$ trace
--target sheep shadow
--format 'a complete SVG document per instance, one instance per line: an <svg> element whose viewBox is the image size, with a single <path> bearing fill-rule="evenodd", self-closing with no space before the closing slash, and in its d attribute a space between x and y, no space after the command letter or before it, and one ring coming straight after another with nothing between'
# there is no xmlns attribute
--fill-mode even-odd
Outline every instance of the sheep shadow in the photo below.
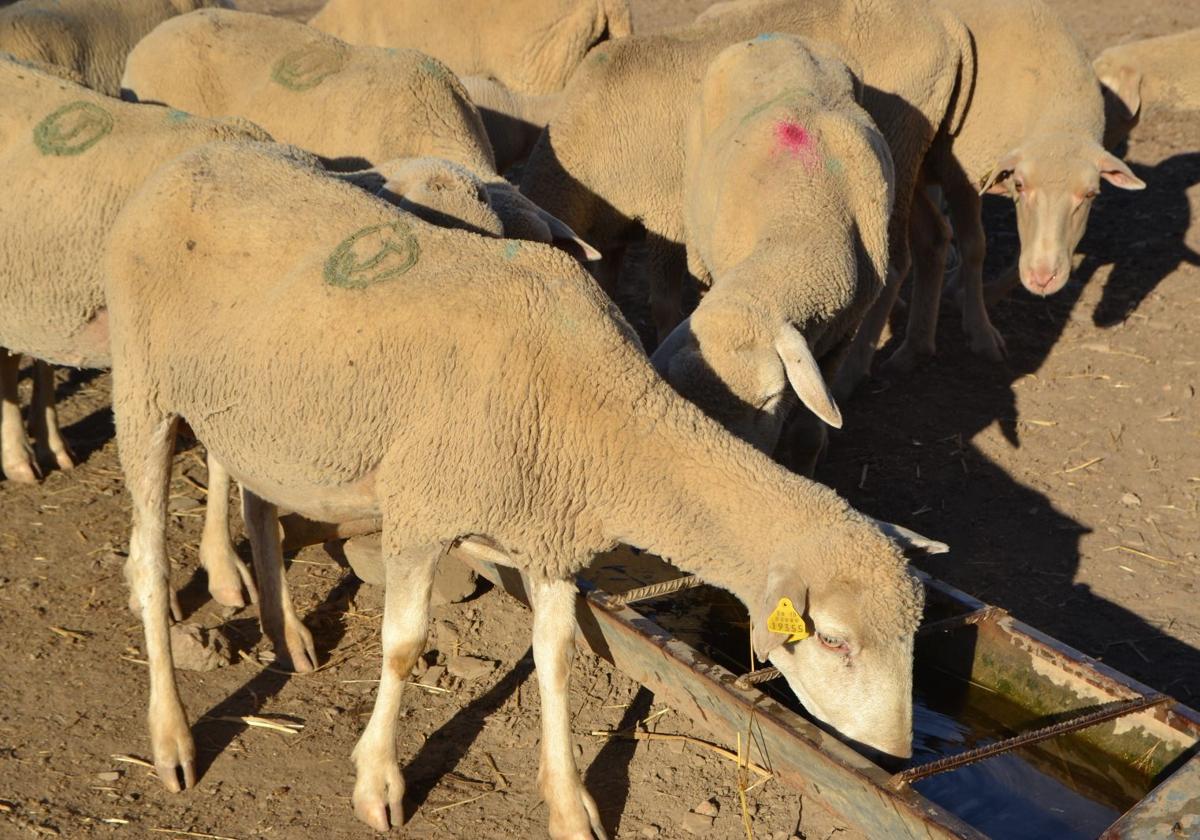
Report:
<svg viewBox="0 0 1200 840"><path fill-rule="evenodd" d="M202 779L218 756L230 747L235 739L249 729L248 725L236 719L260 712L267 700L277 695L296 674L273 668L263 668L238 689L196 719L192 729L197 747L197 778ZM317 614L340 609L353 598L361 583L353 574L346 574L330 591L308 618ZM311 625L319 645L319 652L325 653L334 650L345 634L345 625L337 622L321 622L322 632L318 633ZM251 636L249 625L244 625L247 633L243 640Z"/></svg>
<svg viewBox="0 0 1200 840"><path fill-rule="evenodd" d="M1172 270L1197 257L1182 241L1190 220L1185 190L1200 181L1200 154L1174 155L1154 166L1132 165L1151 187L1141 194L1109 190L1097 204L1081 247L1083 267L1063 291L1045 300L1020 291L992 308L993 320L1006 338L1010 355L1004 364L993 364L970 354L954 306L943 307L937 360L902 380L866 382L847 409L847 427L832 439L829 455L816 474L859 508L948 542L953 554L921 560L922 568L1131 676L1182 699L1200 697L1200 651L1166 633L1145 618L1098 595L1078 579L1082 561L1080 540L1091 529L1057 509L1049 496L1017 480L971 442L994 422L1015 449L1030 426L1018 415L1016 381L1039 371L1060 339L1086 287L1102 264L1114 266L1092 319L1100 326L1126 319ZM1019 246L1011 206L985 201L985 221L989 238L988 274L996 274L1014 260Z"/></svg>
<svg viewBox="0 0 1200 840"><path fill-rule="evenodd" d="M111 406L106 405L93 411L84 417L61 429L63 437L71 449L77 465L87 462L93 454L99 451L115 437L115 424Z"/></svg>
<svg viewBox="0 0 1200 840"><path fill-rule="evenodd" d="M531 647L496 684L458 710L453 717L430 735L411 759L405 763L405 810L411 816L422 807L443 776L454 769L465 756L486 725L488 717L500 709L532 674L535 669Z"/></svg>
<svg viewBox="0 0 1200 840"><path fill-rule="evenodd" d="M1132 165L1133 171L1147 183L1147 189L1139 193L1120 191L1105 196L1103 205L1098 206L1082 248L1085 258L1075 274L1077 281L1086 285L1103 265L1112 265L1111 272L1093 316L1093 324L1103 328L1112 327L1128 319L1163 280L1184 264L1200 266L1200 254L1186 244L1185 238L1193 220L1186 190L1200 182L1200 152L1175 155L1153 166Z"/></svg>
<svg viewBox="0 0 1200 840"><path fill-rule="evenodd" d="M617 836L631 789L629 768L639 743L634 739L610 738L593 759L584 776L585 786L594 798L603 821ZM617 726L616 731L631 731L649 715L654 699L654 693L640 685Z"/></svg>

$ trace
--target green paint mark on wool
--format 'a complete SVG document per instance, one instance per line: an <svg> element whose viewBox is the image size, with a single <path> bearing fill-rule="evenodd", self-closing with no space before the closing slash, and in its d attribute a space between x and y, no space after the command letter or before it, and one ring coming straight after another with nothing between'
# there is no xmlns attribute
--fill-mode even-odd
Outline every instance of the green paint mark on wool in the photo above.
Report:
<svg viewBox="0 0 1200 840"><path fill-rule="evenodd" d="M506 241L504 248L504 256L506 260L513 260L518 256L521 250L521 244L517 241Z"/></svg>
<svg viewBox="0 0 1200 840"><path fill-rule="evenodd" d="M173 124L180 124L185 122L192 116L187 112L178 109L172 108L167 111L166 118L167 122Z"/></svg>
<svg viewBox="0 0 1200 840"><path fill-rule="evenodd" d="M448 78L451 74L447 67L439 61L431 57L425 57L420 64L420 69L435 79L442 80Z"/></svg>
<svg viewBox="0 0 1200 840"><path fill-rule="evenodd" d="M95 104L84 101L76 101L63 106L46 116L33 130L33 142L42 154L50 156L74 156L87 151L112 131L115 120L109 112Z"/></svg>
<svg viewBox="0 0 1200 840"><path fill-rule="evenodd" d="M770 108L778 104L790 104L804 97L813 97L812 91L806 88L794 88L785 91L754 107L745 114L740 121L740 124L744 124Z"/></svg>
<svg viewBox="0 0 1200 840"><path fill-rule="evenodd" d="M283 87L296 92L308 91L320 85L329 77L341 71L348 60L348 53L344 48L328 44L313 44L290 52L281 57L272 68L269 78Z"/></svg>
<svg viewBox="0 0 1200 840"><path fill-rule="evenodd" d="M362 289L375 284L392 280L406 273L419 261L420 251L419 242L407 222L397 221L363 228L342 241L331 254L324 266L324 277L327 284L346 289Z"/></svg>

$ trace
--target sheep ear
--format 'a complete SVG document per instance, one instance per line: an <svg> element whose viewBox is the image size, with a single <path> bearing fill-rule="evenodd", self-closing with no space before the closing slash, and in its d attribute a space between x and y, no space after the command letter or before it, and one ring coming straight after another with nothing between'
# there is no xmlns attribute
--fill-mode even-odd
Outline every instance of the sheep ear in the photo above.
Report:
<svg viewBox="0 0 1200 840"><path fill-rule="evenodd" d="M786 642L801 640L812 632L811 622L806 618L808 586L793 575L780 576L769 572L763 594L751 616L751 640L755 655L761 662L766 662L770 653ZM779 632L778 627L790 625L791 632Z"/></svg>
<svg viewBox="0 0 1200 840"><path fill-rule="evenodd" d="M1019 152L1014 151L998 161L984 180L979 191L981 195L986 194L1007 195L1009 191L1008 181L1019 164L1021 157Z"/></svg>
<svg viewBox="0 0 1200 840"><path fill-rule="evenodd" d="M827 385L817 362L810 350L804 337L790 322L781 328L775 342L775 348L782 360L789 383L805 406L831 427L840 429L842 425L842 415Z"/></svg>
<svg viewBox="0 0 1200 840"><path fill-rule="evenodd" d="M580 237L565 223L540 207L536 207L536 212L538 216L547 226L550 230L554 244L581 262L599 262L602 258L602 254L596 249Z"/></svg>
<svg viewBox="0 0 1200 840"><path fill-rule="evenodd" d="M1127 65L1123 65L1114 72L1106 74L1100 79L1104 95L1106 99L1110 96L1115 97L1122 105L1127 115L1126 119L1136 121L1139 117L1141 106L1141 97L1142 73L1135 68Z"/></svg>
<svg viewBox="0 0 1200 840"><path fill-rule="evenodd" d="M691 334L691 316L688 316L662 341L651 356L651 363L660 376L666 377L672 359L684 345Z"/></svg>
<svg viewBox="0 0 1200 840"><path fill-rule="evenodd" d="M873 523L879 528L882 533L898 544L905 553L914 552L922 552L928 554L943 554L951 551L948 545L942 542L931 539L897 524L871 518Z"/></svg>
<svg viewBox="0 0 1200 840"><path fill-rule="evenodd" d="M1138 178L1124 162L1114 155L1106 151L1100 157L1098 164L1101 177L1120 188L1128 190L1143 190L1146 186L1145 182Z"/></svg>

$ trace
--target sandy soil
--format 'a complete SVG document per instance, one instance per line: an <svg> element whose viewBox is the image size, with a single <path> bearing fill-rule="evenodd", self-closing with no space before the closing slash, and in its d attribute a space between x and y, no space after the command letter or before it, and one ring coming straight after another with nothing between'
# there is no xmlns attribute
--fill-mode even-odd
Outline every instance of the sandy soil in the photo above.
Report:
<svg viewBox="0 0 1200 840"><path fill-rule="evenodd" d="M970 358L952 305L943 314L939 358L903 382L872 381L852 403L819 476L866 510L951 542L954 554L926 564L927 569L1184 702L1200 703L1200 602L1197 598L1200 473L1196 389L1200 382L1199 225L1192 224L1200 202L1200 118L1151 109L1127 156L1149 187L1143 194L1107 193L1098 201L1071 286L1046 302L1021 293L993 309L1011 354L1005 366ZM306 549L293 560L288 577L326 664L318 673L297 678L264 667L255 610L225 611L209 601L194 558L205 472L195 448L179 453L169 536L189 622L219 628L246 657L217 671L181 673L181 688L193 719L203 769L199 788L183 796L168 796L145 768L114 756L146 757L141 628L126 609L122 576L128 509L115 454L107 374L71 373L59 385L66 431L83 463L72 473L53 473L37 488L0 483L0 836L133 837L367 837L351 815L349 753L370 709L378 666L380 597L349 574L337 550ZM529 651L527 613L494 591L463 604L439 607L427 665L435 669L459 653L486 658L496 666L478 678L429 675L435 689L407 695L400 747L415 816L402 837L543 836L545 813L534 790L538 700ZM712 797L720 809L709 836L738 837L740 821L733 764L696 746L601 739L588 733L646 724L658 732L692 732L691 723L602 663L579 657L572 700L582 765L608 825L618 837L690 837L685 814ZM1133 6L1113 0L1055 0L1090 48L1200 25L1200 5L1155 0ZM750 794L755 837L850 838L858 836L819 806L770 781ZM634 0L637 27L645 31L688 20L706 1ZM1016 244L1010 210L990 207L994 268ZM243 0L242 7L304 18L315 4L288 0ZM295 735L246 726L238 717L252 714L304 725Z"/></svg>

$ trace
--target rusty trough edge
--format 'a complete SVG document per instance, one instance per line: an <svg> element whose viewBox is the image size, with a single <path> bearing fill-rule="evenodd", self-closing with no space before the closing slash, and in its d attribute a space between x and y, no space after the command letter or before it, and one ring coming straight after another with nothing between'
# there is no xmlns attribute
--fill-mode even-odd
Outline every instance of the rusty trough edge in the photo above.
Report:
<svg viewBox="0 0 1200 840"><path fill-rule="evenodd" d="M1098 840L1173 840L1200 835L1200 754L1193 756L1106 830Z"/></svg>
<svg viewBox="0 0 1200 840"><path fill-rule="evenodd" d="M992 626L1006 635L1010 642L1087 682L1100 691L1120 700L1159 694L1156 690L1002 611L993 617ZM1170 702L1138 713L1152 716L1171 728L1187 734L1194 739L1200 740L1200 713L1172 697ZM944 582L914 568L913 570L926 586L958 602L975 613L991 606Z"/></svg>
<svg viewBox="0 0 1200 840"><path fill-rule="evenodd" d="M823 802L872 837L889 838L987 840L985 835L909 788L897 791L887 788L889 774L792 711L786 709L756 689L741 690L735 686L735 675L704 657L631 608L613 603L604 593L593 589L577 598L578 642L643 685L716 737L733 744L753 720L755 736L766 746L766 754L755 759L788 785ZM518 600L528 604L520 571L500 566L458 549L455 555Z"/></svg>

